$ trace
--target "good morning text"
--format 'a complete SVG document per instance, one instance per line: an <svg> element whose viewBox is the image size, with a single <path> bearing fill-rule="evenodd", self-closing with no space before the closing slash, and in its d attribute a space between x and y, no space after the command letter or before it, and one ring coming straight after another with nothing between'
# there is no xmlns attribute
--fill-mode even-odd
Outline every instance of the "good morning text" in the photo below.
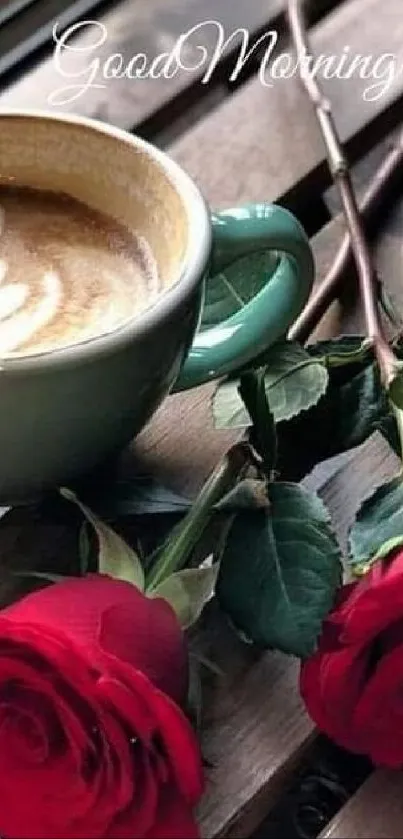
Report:
<svg viewBox="0 0 403 839"><path fill-rule="evenodd" d="M171 50L151 57L140 51L128 58L118 51L106 54L105 47L108 43L108 29L100 20L79 21L61 33L57 23L52 31L55 44L54 61L57 73L68 82L50 94L47 101L55 107L73 103L93 89L103 89L114 80L129 79L137 82L148 79L172 79L180 73L199 74L201 84L206 85L211 81L222 57L231 46L234 50L234 60L228 81L235 82L253 56L260 55L258 76L262 85L271 89L276 82L293 78L302 71L313 78L336 79L347 81L355 76L366 82L362 94L365 101L377 101L390 90L403 68L399 67L397 56L391 52L378 55L353 54L348 44L337 54L321 54L314 57L307 52L299 59L291 52L278 52L280 32L270 29L252 43L250 34L246 28L239 28L228 35L218 20L207 20L198 24L179 36ZM80 69L69 66L73 53L80 53ZM210 47L200 44L197 39L208 35ZM88 42L84 47L78 35L86 33Z"/></svg>

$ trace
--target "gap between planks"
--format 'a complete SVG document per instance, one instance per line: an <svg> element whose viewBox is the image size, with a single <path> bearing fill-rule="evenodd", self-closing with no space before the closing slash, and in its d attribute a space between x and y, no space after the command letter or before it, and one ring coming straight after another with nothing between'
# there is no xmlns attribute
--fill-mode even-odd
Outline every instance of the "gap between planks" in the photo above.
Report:
<svg viewBox="0 0 403 839"><path fill-rule="evenodd" d="M252 832L281 794L312 741L313 727L303 711L297 688L298 663L279 654L268 653L263 656L236 642L222 618L206 615L200 643L206 651L213 648L226 671L223 683L211 685L204 736L205 756L213 765L209 778L208 792L201 806L200 815L203 836L207 838L221 836L242 837ZM194 492L228 444L227 436L212 432L206 400L207 390L199 390L187 397L173 397L140 439L136 447L137 456L154 469L154 473L173 485ZM248 139L244 135L244 120L226 127L225 112L221 110L222 128L243 135L243 154L238 161L231 148L221 141L220 132L215 139L214 148L218 149L216 167L205 166L212 140L211 136L197 165L197 180L208 176L207 195L215 204L225 198L224 184L242 200L252 199L257 177L264 180L259 188L267 200L267 191L275 190L275 176L269 143L270 131L255 131L253 124L262 128L263 99L257 108L253 109L249 116ZM370 490L369 480L379 480L395 467L386 452L381 452L378 441L370 440L371 461L357 452L354 462L327 479L321 491L330 506L337 528L345 533L353 502L358 503L364 480L357 476L364 465L367 476L366 492ZM399 219L380 242L379 259L395 293L400 280L401 235L402 227ZM329 259L337 247L341 223L337 220L315 239L315 247L319 264ZM336 303L327 319L326 334L332 333L343 323L339 307ZM44 535L51 553L53 543L57 557L57 527L53 533L45 525ZM25 536L16 526L12 535L22 551ZM346 328L356 331L359 327L352 313ZM363 10L364 4L351 0L350 7ZM271 109L269 92L264 100L264 108ZM323 150L316 147L316 159L323 159ZM303 147L309 163L310 148L309 143ZM32 530L28 541L25 535L26 550L29 554ZM199 136L192 132L194 145L201 141ZM12 539L8 546L8 557L12 559ZM392 8L391 0L385 0L383 7ZM284 125L283 139L291 134ZM222 180L220 169L225 169L226 180ZM346 510L346 486L348 486L348 510ZM190 135L187 139L187 149L191 146ZM233 163L228 168L228 155ZM326 250L320 247L326 240ZM252 151L247 154L248 142ZM7 541L6 533L0 539Z"/></svg>
<svg viewBox="0 0 403 839"><path fill-rule="evenodd" d="M199 83L205 69L179 73L170 79L143 80L137 81L127 79L108 81L102 90L91 90L83 97L70 104L61 106L61 110L102 119L127 129L137 130L142 136L156 140L158 144L167 142L214 107L214 103L230 94L235 88L256 70L257 57L253 54L235 85L229 85L228 80L235 65L241 42L240 36L230 42L208 86ZM199 0L122 0L116 7L98 17L108 30L108 41L97 50L96 54L103 63L112 52L123 53L126 64L135 53L143 52L151 58L172 48L178 36L204 20L221 21L227 38L240 28L246 28L250 34L250 48L266 31L274 29L283 34L286 27L285 12L286 0L268 0L267 6L259 0L252 0L246 5L238 1L230 4L224 0L203 0L202 12ZM0 100L3 107L47 107L49 97L63 82L57 71L52 57L48 57L35 69L2 93ZM186 63L190 66L199 59L198 45L203 44L212 57L217 41L217 29L212 25L193 37L186 56ZM310 20L317 21L343 0L309 0L307 7ZM81 72L83 82L87 76L88 56L77 51L69 55L68 70L77 74ZM82 49L94 42L94 34L82 30L70 45Z"/></svg>
<svg viewBox="0 0 403 839"><path fill-rule="evenodd" d="M294 771L313 742L314 730L302 707L297 688L298 664L279 654L268 653L260 657L230 636L222 618L217 615L205 621L202 642L208 654L218 656L227 675L221 686L216 682L207 704L208 715L203 740L206 757L212 763L207 794L200 808L202 835L208 839L219 836L244 837L256 828L287 786ZM139 444L147 464L180 490L185 472L192 472L196 457L196 473L205 475L234 437L212 431L205 390L201 390L188 396L174 397L142 436ZM376 485L395 473L396 461L388 446L375 434L342 468L332 467L332 473L322 471L320 493L330 509L336 530L344 542L355 510ZM338 218L313 240L320 275L336 251L343 223ZM332 335L342 324L340 307L335 303L335 310L316 337ZM380 269L388 263L395 236L385 235L389 246L385 248L382 240L379 247ZM389 275L389 288L392 293L400 283L400 270L395 262L396 271ZM346 327L347 331L356 332L361 329L361 323L350 314ZM403 231L403 207L393 222ZM188 491L192 488L186 480Z"/></svg>
<svg viewBox="0 0 403 839"><path fill-rule="evenodd" d="M291 207L304 197L308 203L313 193L322 192L330 183L330 174L325 158L323 141L310 105L298 78L274 81L272 88L264 88L257 77L248 82L217 110L205 118L171 147L171 153L196 179L204 192L217 207L229 206L240 201L246 192L250 201L281 201ZM400 0L383 0L380 20L378 0L350 0L337 8L312 29L311 41L314 54L340 55L346 43L351 49L351 55L396 53L398 65L403 62L403 18ZM341 136L353 160L363 155L366 149L387 134L401 120L401 101L403 93L403 76L399 73L394 84L378 102L364 102L363 95L368 82L355 76L349 81L334 79L323 82L324 91L330 97Z"/></svg>
<svg viewBox="0 0 403 839"><path fill-rule="evenodd" d="M228 35L240 27L247 27L253 34L266 26L276 25L285 0L269 0L268 4L255 0L249 0L248 5L239 2L229 3L225 0L204 0L200 11L200 0L122 0L111 9L96 18L107 30L108 38L90 58L99 57L101 66L112 53L123 53L126 65L134 54L143 53L151 60L158 55L172 49L179 36L204 20L220 20ZM157 79L135 80L127 79L107 81L104 88L91 90L71 104L61 106L62 111L100 119L129 130L150 118L167 105L171 108L175 99L200 78L200 71L179 73L170 79ZM47 107L49 95L62 86L73 82L62 78L51 55L23 78L12 85L0 95L1 107ZM85 81L90 55L84 50L94 44L94 32L84 28L71 44L76 50L69 57L68 68L71 73L82 74L81 79ZM187 66L195 65L200 56L197 47L200 43L213 54L217 36L215 27L206 28L189 46L186 58Z"/></svg>
<svg viewBox="0 0 403 839"><path fill-rule="evenodd" d="M212 677L206 688L206 716L203 733L204 756L213 765L208 774L208 788L199 813L203 838L212 839L219 837L243 837L252 833L282 794L313 741L314 729L303 709L297 688L298 662L277 653L260 654L236 639L213 604L204 618L198 634L198 644L207 656L214 654L224 672L222 680ZM227 448L226 436L213 431L203 389L187 396L173 397L141 437L133 450L132 470L141 465L151 469L155 476L181 488L195 491L222 451ZM26 564L43 561L44 553L55 562L74 547L74 542L59 523L36 519L32 511L16 510L0 529L0 553L3 563L11 567L17 556L23 557ZM370 482L386 474L394 465L374 440L370 440L365 457L356 452L353 462L327 479L321 491L331 509L336 528L344 533L354 505L361 500L359 494L370 489ZM331 249L337 250L340 222L334 221L314 242L318 263L331 259ZM379 251L384 262L389 262L389 247L384 250L382 241ZM394 282L400 279L400 264L396 263L397 275ZM126 454L128 471L130 466L130 454ZM327 243L322 252L321 242Z"/></svg>
<svg viewBox="0 0 403 839"><path fill-rule="evenodd" d="M321 834L321 839L345 839L350 836L356 839L401 839L403 832L403 773L383 770L378 770L367 780Z"/></svg>

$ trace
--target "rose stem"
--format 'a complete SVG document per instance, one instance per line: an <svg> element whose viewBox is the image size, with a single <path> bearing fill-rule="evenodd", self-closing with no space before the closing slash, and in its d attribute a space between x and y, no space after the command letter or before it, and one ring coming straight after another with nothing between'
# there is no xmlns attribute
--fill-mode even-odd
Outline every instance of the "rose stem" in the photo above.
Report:
<svg viewBox="0 0 403 839"><path fill-rule="evenodd" d="M346 273L351 263L352 251L350 234L346 233L333 263L324 279L313 293L301 315L295 322L289 333L289 339L304 342L308 339L335 298L342 287ZM385 210L393 193L396 189L397 183L401 181L401 171L403 164L403 132L396 140L374 175L361 202L360 209L361 214L373 233L382 222ZM396 322L396 315L387 313ZM401 328L401 321L395 325Z"/></svg>
<svg viewBox="0 0 403 839"><path fill-rule="evenodd" d="M383 336L377 308L376 289L377 279L369 254L347 163L343 155L328 102L323 97L315 81L303 76L303 81L317 111L328 150L334 180L339 183L349 232L344 237L335 261L321 285L313 295L289 334L290 339L303 341L307 339L335 297L353 255L359 271L360 289L369 285L371 289L365 295L366 318L368 335L376 350L379 362L379 351L382 358L381 370L389 376L390 364L395 359ZM250 448L244 441L232 448L218 465L206 483L193 507L174 531L147 577L147 590L154 589L171 574L184 567L201 534L210 521L215 504L246 470L253 458ZM374 223L396 182L396 176L403 161L403 133L377 171L362 201L361 210L366 219ZM290 0L289 5L290 24L298 55L305 54L308 50L301 5L297 0ZM354 226L349 221L356 216ZM341 186L342 182L347 184L347 188Z"/></svg>
<svg viewBox="0 0 403 839"><path fill-rule="evenodd" d="M323 94L316 80L309 71L305 63L306 56L310 55L308 39L301 0L288 0L288 16L291 33L299 61L299 68L301 80L315 109L325 144L332 177L338 187L351 242L351 247L357 270L360 295L364 311L367 340L372 345L384 385L388 388L398 373L399 363L384 335L378 306L377 291L377 276L365 235L363 221L361 217L348 163L343 151L333 116L330 103Z"/></svg>
<svg viewBox="0 0 403 839"><path fill-rule="evenodd" d="M147 576L146 585L147 590L154 589L165 579L173 573L184 567L214 513L214 508L223 495L229 491L240 477L244 475L248 468L254 461L254 456L251 448L246 441L241 441L233 446L226 454L218 464L204 486L192 507L182 520L172 532L165 547L163 547L158 559Z"/></svg>

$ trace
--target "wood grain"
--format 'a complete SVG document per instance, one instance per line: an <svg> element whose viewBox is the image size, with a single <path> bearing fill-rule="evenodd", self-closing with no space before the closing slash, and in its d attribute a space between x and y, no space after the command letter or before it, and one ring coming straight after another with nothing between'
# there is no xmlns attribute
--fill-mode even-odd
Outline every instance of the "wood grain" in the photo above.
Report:
<svg viewBox="0 0 403 839"><path fill-rule="evenodd" d="M314 730L302 707L297 688L298 663L280 654L270 653L262 655L237 640L214 604L205 615L198 636L198 649L218 662L223 672L223 677L210 676L205 687L205 716L203 728L203 750L209 765L207 792L199 811L203 837L246 837L255 829L284 789L313 740ZM143 468L180 490L195 492L220 455L232 441L232 435L215 432L212 427L208 403L209 385L190 394L173 396L123 459L126 475ZM0 529L0 549L3 571L11 567L63 567L76 549L76 518L66 522L64 515L45 518L33 510L16 511L11 514ZM394 461L387 449L374 437L343 469L323 474L321 493L329 506L336 528L343 539L355 510L374 484L394 471ZM340 221L336 221L314 239L318 265L325 267L337 245L340 232ZM4 601L12 595L6 573L1 592ZM400 273L396 262L396 277L389 272L390 284L399 283ZM388 254L380 245L384 265L388 264Z"/></svg>
<svg viewBox="0 0 403 839"><path fill-rule="evenodd" d="M214 756L207 795L200 810L203 836L247 836L281 792L295 767L311 743L313 731L300 705L297 690L297 665L283 656L268 654L251 665L247 648L233 646L234 641L226 642L222 624L217 617L207 623L216 640L212 648L225 662L228 649L232 650L227 667L227 685L217 686L206 707L215 709L205 728L204 740L206 753ZM194 451L200 472L208 471L211 449L218 455L222 446L211 426L207 390L175 398L137 442L148 465L152 454L154 468L163 469L164 479L173 480L179 490L186 472L184 468L185 451L192 460ZM396 473L397 461L382 437L375 435L340 465L337 461L319 471L315 484L330 510L335 528L344 546L348 529L360 505L376 486ZM379 269L385 275L389 292L401 295L401 272L397 256L403 234L403 203L392 214L389 229L394 233L385 232L378 246L376 257ZM342 219L336 219L313 239L319 276L323 275L336 251L343 228ZM339 304L335 304L334 310L322 323L317 338L332 334L336 330L357 333L362 329L361 316L350 310L345 317ZM183 423L188 403L190 408L191 436L187 436ZM262 716L262 698L267 695L270 684L267 708ZM197 436L197 421L204 425L202 439ZM191 412L197 404L197 420ZM223 446L232 440L229 434Z"/></svg>
<svg viewBox="0 0 403 839"><path fill-rule="evenodd" d="M283 0L271 0L267 3L251 0L246 4L239 0L229 3L225 0L203 0L202 8L199 0L123 0L115 8L95 18L107 27L108 40L90 55L85 50L94 45L95 29L83 28L71 44L75 49L62 64L69 72L82 73L81 81L88 77L86 70L92 58L99 57L102 66L109 55L122 52L126 63L137 53L145 53L151 60L161 53L170 51L180 35L202 21L219 20L228 36L240 27L246 27L253 33L278 15L284 4ZM180 72L171 79L113 80L106 82L106 88L91 90L71 104L60 106L59 110L100 119L128 129L142 122L165 103L170 101L199 77L202 71ZM63 79L57 70L52 56L0 95L0 107L49 107L49 96L61 87L75 81ZM190 39L184 60L189 67L195 66L200 59L199 45L204 46L213 55L217 36L217 28L211 25ZM102 79L97 78L97 83L105 83Z"/></svg>
<svg viewBox="0 0 403 839"><path fill-rule="evenodd" d="M218 678L213 689L206 701L207 714L202 743L207 760L211 761L212 767L208 774L208 788L199 810L203 837L229 836L233 839L249 836L262 820L278 798L314 737L312 724L303 710L296 686L299 668L299 663L277 653L270 653L260 656L236 642L224 619L216 614L209 624L212 635L210 655L219 656L225 675L221 682Z"/></svg>
<svg viewBox="0 0 403 839"><path fill-rule="evenodd" d="M219 837L247 837L256 828L284 790L315 736L313 727L302 707L297 688L298 662L277 653L260 654L237 639L213 603L204 616L197 638L197 649L219 663L223 676L210 676L205 683L205 713L202 742L204 755L209 764L207 792L200 807L199 816L204 839ZM212 427L208 404L209 386L189 394L172 397L123 460L126 474L145 467L177 489L195 492L220 455L232 441L232 435L216 433ZM3 602L12 597L12 585L5 569L14 567L63 568L76 551L77 519L72 510L68 521L62 511L47 518L35 509L13 511L0 529L0 553L4 579L0 592ZM321 493L330 509L336 529L343 539L355 510L376 481L393 473L395 462L388 449L375 436L342 470L333 468L331 477L324 473ZM324 268L337 246L341 223L336 221L314 239L317 263ZM399 282L400 269L394 278L389 274L392 285ZM387 265L388 257L381 244L382 261Z"/></svg>
<svg viewBox="0 0 403 839"><path fill-rule="evenodd" d="M209 116L176 143L171 150L175 158L192 174L217 207L228 206L239 201L246 191L249 200L283 200L290 203L301 193L311 198L313 187L317 190L327 187L330 180L322 139L305 94L298 78L274 81L272 88L263 87L258 78L251 80L218 110ZM379 25L379 0L349 0L313 28L311 40L314 54L341 55L345 45L349 45L352 55L395 53L399 67L403 59L403 19L400 0L385 0L382 4L382 26ZM403 77L400 73L393 86L376 102L364 102L363 95L368 83L356 75L348 81L336 79L323 82L324 91L331 97L334 112L342 139L353 153L363 155L365 147L363 128L370 123L383 133L387 132L391 122L401 119L400 101L403 91ZM218 150L224 150L226 154L218 155Z"/></svg>
<svg viewBox="0 0 403 839"><path fill-rule="evenodd" d="M340 468L336 468L330 478L320 487L319 492L331 512L333 524L345 553L347 553L347 535L359 509L364 501L381 485L398 474L399 470L399 461L383 437L377 432L356 450L351 458L344 462Z"/></svg>
<svg viewBox="0 0 403 839"><path fill-rule="evenodd" d="M321 839L346 839L350 837L357 839L370 839L374 837L378 839L400 839L403 834L403 776L402 772L378 771L373 774L345 806L321 835Z"/></svg>
<svg viewBox="0 0 403 839"><path fill-rule="evenodd" d="M212 676L206 681L203 750L209 764L207 792L199 811L203 839L250 836L284 789L313 739L314 729L302 707L298 691L298 662L276 653L261 654L237 640L214 603L204 616L197 637L197 647L220 664L224 676ZM208 200L217 205L260 198L270 199L290 190L293 176L308 181L308 174L323 164L323 148L315 135L314 120L290 80L280 91L264 91L255 83L248 86L173 149L174 153L204 187ZM194 494L234 437L213 431L209 408L211 385L188 394L172 397L121 460L126 474L145 469L177 489ZM0 529L0 555L4 578L0 591L3 601L12 596L9 569L15 567L63 567L76 550L77 520L72 511L68 522L62 513L46 518L35 509L13 511ZM330 507L336 529L343 539L355 508L376 483L395 469L394 460L375 437L342 468L323 473L321 493ZM334 15L318 27L315 37L320 48L360 42L360 51L403 49L400 42L403 31L400 1L383 0L382 13L386 30L389 26L388 44L382 41L375 0L348 0L339 19ZM379 247L377 258L390 290L400 299L403 210L399 206ZM335 100L345 136L357 136L366 119L372 119L382 106L361 107L356 88L340 83ZM343 223L337 219L315 238L314 245L320 277L336 251ZM336 328L355 331L361 327L355 311L345 316L337 303L328 319L321 324L321 336L332 334ZM101 99L96 105L98 117L118 119L117 111L104 111ZM151 5L143 4L145 19L151 27ZM126 102L131 116L135 103ZM119 38L125 37L122 19Z"/></svg>
<svg viewBox="0 0 403 839"><path fill-rule="evenodd" d="M53 26L58 21L63 28L70 26L82 17L90 17L103 0L71 0L67 3L63 0L20 0L14 3L3 2L0 12L0 78L11 72L13 68L47 43L52 37Z"/></svg>
<svg viewBox="0 0 403 839"><path fill-rule="evenodd" d="M354 165L352 172L353 182L358 195L362 197L370 180L372 173L376 170L400 136L402 129L397 129L377 144ZM333 185L326 191L325 198L326 203L333 216L337 215L341 212L342 207L337 187Z"/></svg>

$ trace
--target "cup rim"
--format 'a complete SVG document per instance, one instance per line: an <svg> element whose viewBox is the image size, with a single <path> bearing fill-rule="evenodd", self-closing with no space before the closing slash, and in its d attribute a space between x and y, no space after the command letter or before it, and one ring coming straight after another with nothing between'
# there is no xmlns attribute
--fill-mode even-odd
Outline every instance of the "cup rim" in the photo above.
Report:
<svg viewBox="0 0 403 839"><path fill-rule="evenodd" d="M143 311L111 331L67 346L16 357L0 357L0 371L21 372L61 366L79 361L89 361L123 348L137 338L141 337L167 318L197 288L207 266L212 245L212 232L209 208L201 192L189 175L168 154L136 135L107 123L88 117L36 109L0 108L0 120L17 118L78 125L121 142L135 149L141 149L161 168L182 201L188 221L187 245L177 279L166 289Z"/></svg>

